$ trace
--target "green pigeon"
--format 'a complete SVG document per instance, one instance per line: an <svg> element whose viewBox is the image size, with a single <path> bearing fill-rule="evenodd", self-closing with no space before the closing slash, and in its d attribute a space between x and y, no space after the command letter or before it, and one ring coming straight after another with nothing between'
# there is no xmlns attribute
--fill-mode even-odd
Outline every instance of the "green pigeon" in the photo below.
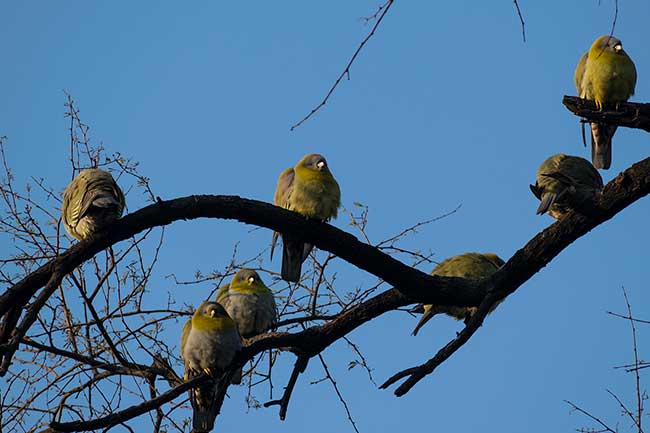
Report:
<svg viewBox="0 0 650 433"><path fill-rule="evenodd" d="M84 169L65 189L62 207L62 219L66 230L70 235L79 240L85 239L122 216L125 205L125 196L109 172L99 169Z"/></svg>
<svg viewBox="0 0 650 433"><path fill-rule="evenodd" d="M228 386L220 383L219 377L224 373L224 369L229 365L242 346L241 337L234 322L229 316L223 306L215 302L204 302L196 310L191 319L186 322L183 328L181 338L181 356L184 361L184 377L186 381L195 377L204 372L214 379L189 391L190 399L193 410L193 433L209 432L213 429L218 410L215 403L215 397L220 386ZM233 375L231 382L238 385L241 380L241 369Z"/></svg>
<svg viewBox="0 0 650 433"><path fill-rule="evenodd" d="M279 178L274 196L274 204L281 207L297 212L307 217L323 221L327 221L336 217L340 203L340 189L330 170L326 160L321 154L308 154L302 158L294 168L288 168L282 172ZM302 264L312 250L313 246L292 235L282 233L283 241L283 250L281 275L284 280L292 282L299 282ZM273 237L271 252L272 259L275 244L278 236L277 231Z"/></svg>
<svg viewBox="0 0 650 433"><path fill-rule="evenodd" d="M235 322L241 335L246 338L265 332L274 327L277 321L277 310L273 293L264 283L256 271L249 269L240 269L234 276L231 282L221 287L218 291L216 301L222 305L230 316Z"/></svg>
<svg viewBox="0 0 650 433"><path fill-rule="evenodd" d="M581 98L593 100L601 111L604 104L614 104L627 101L634 93L637 75L634 63L623 49L621 41L613 36L605 35L596 39L589 51L583 54L579 61L574 74L574 80L577 91ZM615 125L611 125L599 123L590 123L591 134L592 160L594 167L601 169L608 169L611 164L611 150L612 138L617 128Z"/></svg>
<svg viewBox="0 0 650 433"><path fill-rule="evenodd" d="M535 213L540 214L547 213L558 220L571 210L582 208L593 203L597 194L603 189L603 180L598 172L589 161L584 158L562 154L556 154L545 160L538 169L535 185L530 185L530 189L541 202Z"/></svg>
<svg viewBox="0 0 650 433"><path fill-rule="evenodd" d="M430 275L453 277L459 277L471 279L481 279L489 277L499 269L505 262L494 253L466 253L454 256L443 261L434 268ZM410 311L423 313L423 315L417 324L412 333L415 336L423 325L428 322L431 318L437 314L442 313L446 314L458 320L467 320L476 312L477 307L440 306L420 304ZM492 308L492 310L499 304L495 304Z"/></svg>

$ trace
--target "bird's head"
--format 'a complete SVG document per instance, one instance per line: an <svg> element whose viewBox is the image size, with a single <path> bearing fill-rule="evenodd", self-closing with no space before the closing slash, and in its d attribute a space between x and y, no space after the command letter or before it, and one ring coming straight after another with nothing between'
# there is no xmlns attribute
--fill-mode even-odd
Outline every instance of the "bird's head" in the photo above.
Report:
<svg viewBox="0 0 650 433"><path fill-rule="evenodd" d="M199 331L220 332L235 328L236 326L234 321L230 317L222 305L216 302L206 301L199 306L192 317L191 328Z"/></svg>
<svg viewBox="0 0 650 433"><path fill-rule="evenodd" d="M195 312L194 315L195 318L216 318L214 319L223 318L230 318L228 314L222 305L218 303L208 301L200 305Z"/></svg>
<svg viewBox="0 0 650 433"><path fill-rule="evenodd" d="M612 53L619 54L623 53L622 42L617 37L607 35L603 35L596 39L596 40L592 46L592 50L605 51Z"/></svg>
<svg viewBox="0 0 650 433"><path fill-rule="evenodd" d="M324 156L317 154L313 153L307 155L302 158L298 164L299 167L305 168L311 170L322 172L329 172L328 164Z"/></svg>
<svg viewBox="0 0 650 433"><path fill-rule="evenodd" d="M493 253L485 253L484 255L491 263L495 265L496 268L499 268L505 264L504 260L501 259L497 254Z"/></svg>
<svg viewBox="0 0 650 433"><path fill-rule="evenodd" d="M230 283L230 289L245 288L253 288L262 287L266 288L260 277L258 273L251 269L244 268L239 270L232 279Z"/></svg>

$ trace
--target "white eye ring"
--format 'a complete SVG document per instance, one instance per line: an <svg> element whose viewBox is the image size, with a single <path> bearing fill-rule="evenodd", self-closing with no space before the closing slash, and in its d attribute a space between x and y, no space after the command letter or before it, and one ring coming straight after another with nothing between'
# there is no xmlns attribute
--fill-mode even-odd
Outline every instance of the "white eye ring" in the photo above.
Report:
<svg viewBox="0 0 650 433"><path fill-rule="evenodd" d="M325 166L325 162L323 161L321 161L317 163L317 167L320 169L324 167L322 166Z"/></svg>
<svg viewBox="0 0 650 433"><path fill-rule="evenodd" d="M213 308L210 312L210 316L213 317L215 317L216 312Z"/></svg>
<svg viewBox="0 0 650 433"><path fill-rule="evenodd" d="M618 44L614 46L615 51L617 51L617 52L622 50L622 45L620 44Z"/></svg>
<svg viewBox="0 0 650 433"><path fill-rule="evenodd" d="M250 284L252 284L255 280L256 279L252 276L248 278L249 285Z"/></svg>

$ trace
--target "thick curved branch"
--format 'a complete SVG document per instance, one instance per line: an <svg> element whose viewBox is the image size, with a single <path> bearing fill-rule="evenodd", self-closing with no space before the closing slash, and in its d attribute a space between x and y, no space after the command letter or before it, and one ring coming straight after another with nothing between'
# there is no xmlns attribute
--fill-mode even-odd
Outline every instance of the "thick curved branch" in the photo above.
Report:
<svg viewBox="0 0 650 433"><path fill-rule="evenodd" d="M650 132L650 103L633 103L627 102L618 104L614 107L610 106L605 106L604 110L598 110L593 101L571 96L564 95L562 103L574 114L587 120L632 128L641 129Z"/></svg>
<svg viewBox="0 0 650 433"><path fill-rule="evenodd" d="M537 235L521 249L499 270L491 278L477 282L454 279L462 285L473 286L487 294L482 301L478 311L456 342L452 341L427 363L409 370L402 377L410 376L398 390L401 396L461 347L481 325L483 319L493 303L513 292L575 240L615 215L623 209L650 192L650 157L634 165L619 175L606 186L592 214L585 215L572 212ZM231 368L242 366L256 355L266 350L274 348L287 348L306 359L317 355L331 344L363 324L387 312L413 302L397 289L390 289L338 315L332 320L320 326L314 326L297 333L278 332L265 334L252 338L233 361ZM169 391L152 400L116 413L123 422L170 401L184 391L201 383L193 380ZM296 229L305 228L305 239L311 240L321 239L310 232L312 225L319 228L320 224L299 218L303 225ZM262 203L272 214L285 215L291 220L293 214ZM106 426L108 421L117 419L106 417L101 419L83 423L98 422L92 426ZM424 294L432 287L417 287L410 292ZM339 231L328 225L321 226L332 235L339 235ZM81 424L67 423L65 427L79 428ZM323 248L332 244L325 242L315 243ZM260 203L236 198L246 203ZM345 240L353 237L343 233ZM369 259L357 257L357 262ZM272 223L286 224L286 220ZM437 283L434 278L432 286Z"/></svg>
<svg viewBox="0 0 650 433"><path fill-rule="evenodd" d="M263 202L232 196L196 195L152 204L124 217L93 238L77 243L61 255L45 264L5 291L0 297L0 315L4 315L10 310L24 306L35 293L47 283L55 270L62 277L99 252L116 243L127 239L144 230L154 227L167 225L178 220L189 220L203 217L208 218L233 219L243 222L298 236L366 271L377 276L394 286L402 287L402 292L408 295L423 292L417 288L424 287L431 289L422 300L443 305L478 305L482 297L475 292L476 285L461 278L434 277L413 268L393 258L370 245L360 242L357 238L330 225L307 219L296 213ZM413 300L420 301L421 297Z"/></svg>
<svg viewBox="0 0 650 433"><path fill-rule="evenodd" d="M573 212L540 233L521 249L498 271L490 278L483 281L480 289L488 292L478 310L458 336L437 352L435 356L423 364L398 372L379 387L385 389L403 378L408 378L395 391L396 396L403 396L424 377L430 374L441 364L466 343L481 325L492 305L513 292L571 243L597 226L610 219L624 208L650 192L650 157L621 173L606 186L593 213L588 216Z"/></svg>
<svg viewBox="0 0 650 433"><path fill-rule="evenodd" d="M56 422L52 422L49 429L43 431L42 433L68 432L75 432L93 430L97 430L119 424L155 409L166 403L171 401L186 391L199 385L210 379L204 374L203 374L163 393L157 397L140 404L133 406L121 411L113 413L104 417L86 421L77 421L62 423Z"/></svg>

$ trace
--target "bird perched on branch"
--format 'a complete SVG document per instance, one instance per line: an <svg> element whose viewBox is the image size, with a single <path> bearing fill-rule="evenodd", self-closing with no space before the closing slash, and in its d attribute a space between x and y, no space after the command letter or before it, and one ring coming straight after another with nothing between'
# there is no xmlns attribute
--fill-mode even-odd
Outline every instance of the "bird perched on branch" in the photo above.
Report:
<svg viewBox="0 0 650 433"><path fill-rule="evenodd" d="M273 294L269 288L265 285L256 271L249 269L240 269L234 276L231 282L219 288L216 299L225 309L229 315L235 322L241 335L246 338L262 333L275 326L277 319L277 310Z"/></svg>
<svg viewBox="0 0 650 433"><path fill-rule="evenodd" d="M505 262L494 253L464 253L447 259L436 266L431 273L431 275L454 277L459 277L471 279L481 279L489 277L501 267ZM423 314L412 333L415 336L423 325L427 323L431 318L437 314L442 313L446 314L458 320L468 320L476 311L478 307L441 306L420 304L410 311ZM497 303L492 307L491 311L499 304Z"/></svg>
<svg viewBox="0 0 650 433"><path fill-rule="evenodd" d="M530 185L531 192L541 201L536 213L540 214L547 213L558 220L571 210L585 208L593 204L596 196L603 188L603 181L597 170L584 158L562 154L556 154L545 160L540 166L537 172L535 185Z"/></svg>
<svg viewBox="0 0 650 433"><path fill-rule="evenodd" d="M100 230L107 225L121 217L125 204L125 196L109 172L99 169L87 169L80 172L65 189L62 207L62 217L65 229L73 237L80 240L84 239Z"/></svg>
<svg viewBox="0 0 650 433"><path fill-rule="evenodd" d="M234 322L229 316L223 306L215 302L204 302L196 310L192 317L184 325L181 337L181 355L184 361L184 379L189 380L204 372L213 379L189 391L190 399L193 410L193 433L199 433L212 431L219 408L219 404L216 397L220 388L229 385L223 383L222 377L224 370L232 361L237 352L242 348L241 337ZM238 384L241 380L241 369L233 374L231 383Z"/></svg>
<svg viewBox="0 0 650 433"><path fill-rule="evenodd" d="M578 95L582 98L594 101L600 111L605 104L614 104L627 101L634 93L637 76L634 63L623 49L621 41L613 36L605 35L596 39L589 51L584 54L579 61L574 74L574 80ZM591 134L592 160L594 167L607 170L611 164L611 150L612 138L618 126L594 122L590 124Z"/></svg>
<svg viewBox="0 0 650 433"><path fill-rule="evenodd" d="M274 196L274 204L299 213L307 217L323 221L327 221L337 216L337 212L340 205L340 188L329 169L327 162L323 156L318 154L308 154L302 158L294 168L288 168L282 172L279 178ZM299 281L301 273L301 266L314 246L306 243L294 235L283 233L283 250L281 275L284 280L292 282ZM275 244L278 236L277 231L273 237L271 252L272 259Z"/></svg>

